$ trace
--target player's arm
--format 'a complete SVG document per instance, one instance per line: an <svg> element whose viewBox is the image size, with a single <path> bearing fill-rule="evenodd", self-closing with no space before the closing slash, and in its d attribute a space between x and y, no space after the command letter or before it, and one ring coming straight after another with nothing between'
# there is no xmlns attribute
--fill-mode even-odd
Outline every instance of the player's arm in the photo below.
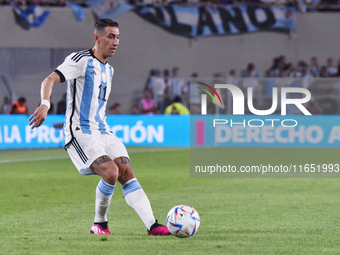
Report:
<svg viewBox="0 0 340 255"><path fill-rule="evenodd" d="M31 125L31 129L38 127L45 121L49 108L47 105L50 101L50 97L52 93L52 88L56 83L60 82L60 75L55 72L54 72L45 78L41 85L41 100L42 104L38 107L29 119L30 123L28 124ZM46 101L43 100L48 100ZM45 104L43 103L46 102Z"/></svg>

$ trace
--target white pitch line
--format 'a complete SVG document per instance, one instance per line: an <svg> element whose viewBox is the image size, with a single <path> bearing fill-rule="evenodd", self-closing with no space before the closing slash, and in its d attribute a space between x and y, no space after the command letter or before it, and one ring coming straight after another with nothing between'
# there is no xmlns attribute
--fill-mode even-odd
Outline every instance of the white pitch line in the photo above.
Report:
<svg viewBox="0 0 340 255"><path fill-rule="evenodd" d="M169 148L158 147L154 148L150 148L144 149L142 152L141 149L130 149L130 151L127 147L128 153L139 153L156 152L161 152L172 151L187 150L190 148L188 147L181 147L175 148L177 147Z"/></svg>
<svg viewBox="0 0 340 255"><path fill-rule="evenodd" d="M34 161L40 161L56 159L64 159L68 158L67 154L66 156L62 156L48 157L31 158L16 159L6 160L0 160L0 163L9 163L20 162L27 161L25 162Z"/></svg>
<svg viewBox="0 0 340 255"><path fill-rule="evenodd" d="M46 157L30 158L14 159L4 160L0 160L0 164L5 163L25 162L36 161L42 161L60 159L66 159L70 157L67 155L63 156ZM131 149L129 150L128 151L129 154L140 153L157 152L176 151L181 150L185 150L190 149L185 147L183 148L165 148L157 147L159 148L146 149L142 151L138 149L136 150Z"/></svg>

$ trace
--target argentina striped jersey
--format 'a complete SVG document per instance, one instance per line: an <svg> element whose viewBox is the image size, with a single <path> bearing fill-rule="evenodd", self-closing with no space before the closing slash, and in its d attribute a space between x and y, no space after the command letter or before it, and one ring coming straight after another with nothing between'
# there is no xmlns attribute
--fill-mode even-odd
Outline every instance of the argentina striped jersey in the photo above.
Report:
<svg viewBox="0 0 340 255"><path fill-rule="evenodd" d="M72 141L76 132L80 132L84 134L106 134L111 133L110 128L106 121L106 114L107 100L111 90L111 85L114 69L107 63L104 64L95 57L91 49L70 54L61 65L59 65L55 71L60 76L61 82L67 81L67 104L66 117L64 125L65 147L67 147Z"/></svg>

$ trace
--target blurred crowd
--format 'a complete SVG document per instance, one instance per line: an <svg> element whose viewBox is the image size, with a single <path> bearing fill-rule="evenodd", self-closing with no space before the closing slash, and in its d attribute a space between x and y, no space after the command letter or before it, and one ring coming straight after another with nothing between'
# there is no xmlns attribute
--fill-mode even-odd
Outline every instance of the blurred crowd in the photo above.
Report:
<svg viewBox="0 0 340 255"><path fill-rule="evenodd" d="M160 68L151 69L149 74L145 82L143 90L143 97L134 104L131 110L130 114L143 114L147 115L158 114L189 114L189 89L190 81L187 81L178 75L179 69L178 67L173 67L171 71L168 69L161 70ZM109 109L109 114L120 114L120 104L115 102Z"/></svg>
<svg viewBox="0 0 340 255"><path fill-rule="evenodd" d="M308 89L312 95L312 100L308 101L307 109L313 114L340 114L339 108L340 104L340 79L333 79L340 77L340 62L337 64L333 57L328 57L324 63L320 63L317 57L313 56L307 61L299 61L295 63L287 60L286 56L282 55L275 57L272 61L272 65L268 67L266 71L262 73L257 71L255 62L248 62L243 70L237 70L233 68L224 73L216 73L209 77L200 78L197 72L185 77L180 74L180 68L176 66L168 69L153 68L149 72L144 83L141 82L140 89L142 92L139 98L135 100L129 112L121 111L121 102L116 102L108 107L107 114L189 114L189 108L191 113L196 114L200 114L200 98L202 91L195 88L198 87L197 82L204 82L208 79L207 83L211 85L219 83L236 85L246 93L247 87L252 87L254 97L253 101L255 109L269 109L272 102L272 98L273 88L277 88L279 93L282 87L300 87ZM0 113L17 114L15 113L28 114L28 110L26 104L26 99L22 97L13 102L6 95ZM52 102L49 114L64 114L66 110L66 95L65 93L55 106ZM221 113L230 113L231 108L231 99L226 95L221 94L228 106ZM302 113L298 109L290 108L287 114L297 114ZM210 108L215 108L211 101ZM299 95L291 94L292 98Z"/></svg>
<svg viewBox="0 0 340 255"><path fill-rule="evenodd" d="M282 87L300 87L308 89L312 93L312 98L307 105L312 114L340 114L338 107L340 100L340 83L338 79L331 79L340 77L340 62L336 63L333 57L328 57L324 63L320 63L317 57L313 56L307 61L300 61L297 63L289 62L284 55L273 58L272 64L263 75L259 74L254 63L248 63L245 69L238 76L235 69L231 69L226 77L228 82L239 86L244 90L248 87L254 87L254 93L260 99L256 100L259 106L263 105L266 110L271 104L272 89L275 87L278 88L279 94ZM296 108L291 108L289 113L294 114L302 113ZM291 99L300 95L295 94L290 94ZM241 76L243 79L236 78ZM266 100L270 102L265 103Z"/></svg>
<svg viewBox="0 0 340 255"><path fill-rule="evenodd" d="M259 73L254 62L249 62L243 70L230 69L227 73L217 73L212 76L210 80L214 83L226 83L236 85L244 91L251 86L254 90L255 100L259 108L264 107L265 110L271 102L272 90L275 86L279 91L283 87L300 87L308 89L314 95L308 104L311 114L339 114L338 106L340 87L340 83L338 79L332 79L340 76L340 63L336 65L333 57L328 57L325 63L319 63L318 58L314 56L308 61L300 61L297 63L289 62L284 55L273 58L272 64L263 74ZM146 80L144 87L144 96L138 103L134 105L130 113L135 114L187 114L191 109L191 113L199 113L200 110L198 106L200 101L200 91L196 89L190 92L193 83L201 81L197 73L193 73L190 78L184 78L179 75L179 67L174 67L171 69L164 69L156 68L151 70ZM290 114L296 114L301 112L297 109L290 109ZM230 113L227 108L224 113ZM118 114L112 110L111 114ZM297 95L289 95L293 97Z"/></svg>
<svg viewBox="0 0 340 255"><path fill-rule="evenodd" d="M26 97L22 96L12 102L10 97L6 95L3 99L3 103L1 106L0 110L0 114L23 114L28 115L29 113L26 101ZM65 114L66 112L66 107L67 95L68 94L64 93L61 99L57 102L57 106L55 107L54 103L52 101L51 103L50 110L49 108L48 114Z"/></svg>
<svg viewBox="0 0 340 255"><path fill-rule="evenodd" d="M340 62L336 63L333 57L328 57L325 63L320 63L317 57L313 56L307 61L302 60L297 63L289 62L283 54L279 56L274 58L270 67L266 71L262 76L257 72L255 64L250 62L242 72L241 70L241 76L246 78L247 77L282 77L294 78L315 77L313 78L321 77L325 78L330 77L340 77ZM229 71L229 75L236 75L236 71L233 69Z"/></svg>

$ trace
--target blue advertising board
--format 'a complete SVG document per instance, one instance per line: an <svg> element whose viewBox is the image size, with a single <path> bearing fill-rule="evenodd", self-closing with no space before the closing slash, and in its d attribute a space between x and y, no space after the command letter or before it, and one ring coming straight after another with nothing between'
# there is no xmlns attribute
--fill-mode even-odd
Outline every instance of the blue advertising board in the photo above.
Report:
<svg viewBox="0 0 340 255"><path fill-rule="evenodd" d="M136 115L107 115L107 121L113 132L126 146L190 146L190 140L189 135L190 131L190 116L168 115L156 115L152 116ZM40 148L52 148L64 146L64 136L62 126L65 116L63 115L49 115L41 127L32 130L29 125L28 116L24 115L0 115L0 150L7 149Z"/></svg>
<svg viewBox="0 0 340 255"><path fill-rule="evenodd" d="M245 116L222 115L217 116L211 115L185 115L156 115L152 116L136 115L107 115L107 121L115 135L127 146L162 146L185 147L191 146L220 147L299 147L322 148L340 148L340 124L339 117L327 115L309 116L296 115L286 116L277 115L266 116L244 115ZM61 127L64 120L64 115L49 115L42 126L32 130L28 124L28 116L22 115L0 115L0 150L7 149L42 148L64 147L64 135Z"/></svg>
<svg viewBox="0 0 340 255"><path fill-rule="evenodd" d="M234 116L236 115L219 115L218 117L214 115L192 115L190 120L191 124L191 146L196 147L285 147L336 148L340 148L340 124L339 117L335 115L315 115L311 116L297 115L289 115L285 116L277 115L264 116L250 115Z"/></svg>

